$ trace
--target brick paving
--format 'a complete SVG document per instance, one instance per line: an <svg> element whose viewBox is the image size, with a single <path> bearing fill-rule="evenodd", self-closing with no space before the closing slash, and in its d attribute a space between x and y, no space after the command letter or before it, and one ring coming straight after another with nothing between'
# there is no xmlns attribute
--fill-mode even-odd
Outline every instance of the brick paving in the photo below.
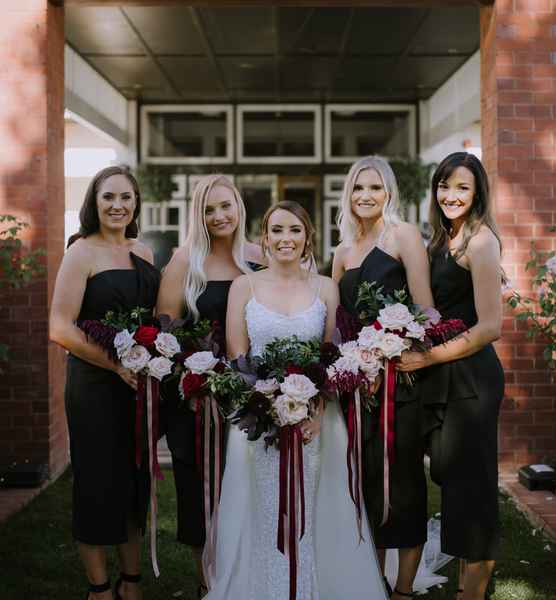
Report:
<svg viewBox="0 0 556 600"><path fill-rule="evenodd" d="M552 492L544 490L534 491L530 491L518 482L517 471L503 471L500 475L500 484L503 490L512 496L519 510L523 512L534 526L541 529L556 542L556 497Z"/></svg>

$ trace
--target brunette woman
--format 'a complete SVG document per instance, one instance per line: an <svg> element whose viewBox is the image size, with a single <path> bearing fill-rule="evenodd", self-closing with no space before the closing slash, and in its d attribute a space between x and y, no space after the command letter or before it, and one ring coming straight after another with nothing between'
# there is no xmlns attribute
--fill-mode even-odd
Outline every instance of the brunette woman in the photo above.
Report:
<svg viewBox="0 0 556 600"><path fill-rule="evenodd" d="M195 322L203 318L218 323L224 338L228 293L233 279L251 270L246 261L261 265L264 261L260 247L245 241L245 208L238 191L224 175L209 175L200 180L194 191L191 204L187 238L184 246L177 250L164 271L157 304L157 314L167 314L173 319L185 316ZM165 395L167 414L167 439L172 458L177 496L177 540L193 548L200 582L198 596L203 597L206 591L201 564L202 551L205 541L203 486L202 474L198 471L195 460L195 415L179 402L176 391L169 393L166 385Z"/></svg>
<svg viewBox="0 0 556 600"><path fill-rule="evenodd" d="M429 247L432 288L436 306L444 318L462 319L469 329L466 333L424 354L404 353L400 368L406 372L434 365L426 374L423 383L426 425L431 440L431 475L441 486L442 495L441 526L442 551L465 560L460 569L458 600L480 600L484 598L493 567L499 539L498 506L497 422L504 389L504 374L492 344L501 334L501 243L493 215L487 176L481 162L472 154L458 152L448 156L441 162L433 176L430 214L433 236Z"/></svg>
<svg viewBox="0 0 556 600"><path fill-rule="evenodd" d="M399 194L394 174L388 163L381 157L374 156L361 159L350 168L344 186L339 224L342 241L335 254L333 266L333 278L339 282L341 304L352 316L357 316L356 300L359 285L364 282L376 283L387 295L404 288L408 290L414 302L425 307L432 306L426 251L417 227L401 221L399 214ZM381 526L384 513L384 462L383 443L378 427L378 413L363 412L364 459L363 479L365 501L382 567L384 571L385 549L399 548L399 570L393 597L397 600L412 595L413 583L427 536L427 506L426 483L423 462L424 448L420 431L420 406L418 388L398 385L395 400L395 462L390 465L390 510L387 522Z"/></svg>
<svg viewBox="0 0 556 600"><path fill-rule="evenodd" d="M135 466L134 427L136 376L120 364L113 362L100 347L90 342L75 322L86 319L102 319L108 310L130 310L138 306L151 310L155 305L160 277L149 248L137 240L138 229L136 220L140 212L140 196L136 179L123 167L109 167L99 172L90 183L80 214L81 231L70 239L71 246L64 257L57 277L51 309L50 338L69 351L65 398L73 473L73 531L90 584L88 598L98 600L116 598L139 600L141 535L144 531L149 495L149 478L147 470L138 471ZM106 545L117 545L120 561L121 575L112 596L106 565L105 549Z"/></svg>

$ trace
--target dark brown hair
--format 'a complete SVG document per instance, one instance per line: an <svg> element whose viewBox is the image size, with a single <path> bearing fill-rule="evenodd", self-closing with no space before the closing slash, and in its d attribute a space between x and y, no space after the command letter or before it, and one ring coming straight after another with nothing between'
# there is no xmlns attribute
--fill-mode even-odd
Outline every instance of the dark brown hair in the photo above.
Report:
<svg viewBox="0 0 556 600"><path fill-rule="evenodd" d="M429 220L433 231L429 247L429 255L444 251L448 248L451 226L451 222L444 214L439 206L437 197L438 187L440 183L447 180L458 167L465 167L473 174L475 181L475 193L472 204L463 227L463 242L454 255L456 259L464 255L471 239L479 230L483 223L491 230L498 240L501 250L502 245L500 236L493 213L487 174L480 160L472 154L464 152L455 152L443 159L434 172L431 185L432 191Z"/></svg>
<svg viewBox="0 0 556 600"><path fill-rule="evenodd" d="M137 221L141 208L141 200L139 188L137 181L130 171L128 166L111 166L103 169L96 174L91 181L87 189L84 200L79 213L80 227L79 231L68 239L67 248L78 239L87 237L99 231L100 226L98 214L97 199L98 190L104 181L110 177L116 175L122 175L126 177L133 187L136 203L132 221L127 226L125 232L125 238L137 238L139 230Z"/></svg>
<svg viewBox="0 0 556 600"><path fill-rule="evenodd" d="M303 261L309 259L313 260L313 253L315 230L308 213L300 204L294 201L285 200L274 204L268 208L263 217L261 228L261 245L262 249L265 254L267 249L265 241L268 231L268 223L271 215L278 210L284 210L289 212L298 218L304 226L306 237L305 245L302 256Z"/></svg>

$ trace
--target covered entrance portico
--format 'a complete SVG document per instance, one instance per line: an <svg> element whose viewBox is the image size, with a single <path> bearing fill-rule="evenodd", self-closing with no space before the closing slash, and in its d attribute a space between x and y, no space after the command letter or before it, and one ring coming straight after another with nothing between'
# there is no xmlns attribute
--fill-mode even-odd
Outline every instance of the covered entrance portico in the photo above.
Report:
<svg viewBox="0 0 556 600"><path fill-rule="evenodd" d="M47 463L51 474L59 472L67 463L67 440L63 407L64 359L63 351L48 343L47 324L49 300L64 247L64 10L80 6L125 7L151 6L256 7L260 2L159 1L15 0L2 4L3 27L0 48L2 58L0 120L0 213L17 214L32 225L26 239L30 246L47 248L47 276L25 291L3 295L0 304L0 339L11 347L12 359L0 385L0 462L11 460ZM481 108L482 157L490 176L505 245L505 267L516 287L525 292L530 283L524 271L531 239L544 249L554 248L550 230L554 217L556 155L554 126L556 82L556 28L555 3L551 0L497 0L493 2L419 2L358 0L351 5L364 8L396 7L402 9L480 6ZM501 423L501 461L510 465L534 461L556 451L554 386L550 381L538 346L527 341L509 314L498 350L506 368L508 387ZM314 187L315 220L326 218L322 172L279 169L272 171L258 167L242 173L255 195L264 175L277 175L276 188L281 195L298 194L307 198ZM344 7L344 1L302 2L307 7ZM315 102L332 104L337 98L318 98ZM299 7L299 2L276 2L281 6ZM206 38L204 55L212 58ZM294 101L290 98L280 98L281 105ZM271 61L283 61L279 51ZM269 89L280 83L268 80ZM334 69L335 60L323 70ZM449 30L435 33L449 36ZM119 35L107 29L107 35Z"/></svg>

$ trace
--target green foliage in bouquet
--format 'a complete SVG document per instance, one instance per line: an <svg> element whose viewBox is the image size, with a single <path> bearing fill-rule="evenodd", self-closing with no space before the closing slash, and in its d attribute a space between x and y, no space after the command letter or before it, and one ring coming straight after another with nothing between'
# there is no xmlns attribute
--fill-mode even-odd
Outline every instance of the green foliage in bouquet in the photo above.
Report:
<svg viewBox="0 0 556 600"><path fill-rule="evenodd" d="M105 316L105 318L101 320L102 324L113 327L118 330L126 329L132 333L144 324L143 319L148 316L149 321L151 320L150 311L144 308L137 307L131 310L119 312L117 311L108 311Z"/></svg>
<svg viewBox="0 0 556 600"><path fill-rule="evenodd" d="M358 318L363 325L367 326L373 323L379 317L379 311L388 305L399 303L406 305L414 315L417 322L421 323L427 320L427 316L419 311L411 301L408 291L404 288L394 291L391 296L383 293L383 286L378 286L376 282L372 282L364 281L359 285L356 303L356 307L358 311Z"/></svg>
<svg viewBox="0 0 556 600"><path fill-rule="evenodd" d="M531 249L531 258L526 265L526 271L534 271L533 282L533 287L537 293L537 299L523 296L514 290L507 301L512 308L519 311L516 315L516 319L527 322L528 326L527 336L529 339L540 338L544 340L545 344L543 356L551 368L556 367L556 252L539 252L535 247L533 242Z"/></svg>
<svg viewBox="0 0 556 600"><path fill-rule="evenodd" d="M210 335L212 331L212 325L209 319L203 319L191 325L191 323L171 329L171 333L175 336L182 347L188 347L188 341L192 343L197 340L203 339Z"/></svg>
<svg viewBox="0 0 556 600"><path fill-rule="evenodd" d="M279 381L282 381L286 375L285 369L287 365L294 365L302 369L306 368L310 365L319 363L321 342L317 339L306 341L301 341L295 336L285 338L277 339L267 345L261 357L261 361L269 371L264 376L268 378L275 378Z"/></svg>
<svg viewBox="0 0 556 600"><path fill-rule="evenodd" d="M235 408L247 401L252 392L252 388L238 372L227 368L223 373L215 373L210 376L208 383L208 387L211 393L219 403L219 406L225 406L230 408Z"/></svg>

